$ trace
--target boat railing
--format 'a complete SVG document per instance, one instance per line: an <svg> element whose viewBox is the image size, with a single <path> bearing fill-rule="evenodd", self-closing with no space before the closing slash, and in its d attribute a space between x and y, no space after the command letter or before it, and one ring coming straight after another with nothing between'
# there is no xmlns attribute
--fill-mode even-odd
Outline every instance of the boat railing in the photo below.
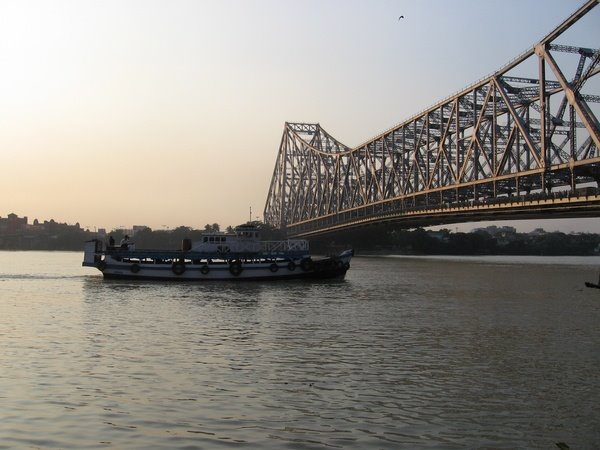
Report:
<svg viewBox="0 0 600 450"><path fill-rule="evenodd" d="M278 254L292 252L300 252L309 250L309 245L307 240L284 240L282 241L262 241L262 246L261 251L265 254Z"/></svg>
<svg viewBox="0 0 600 450"><path fill-rule="evenodd" d="M88 251L90 259L92 254L100 255L101 254L118 259L137 258L143 259L147 258L152 259L199 259L204 258L222 260L228 260L232 259L261 257L272 258L287 258L291 257L298 258L305 256L309 250L309 244L307 240L289 240L252 242L257 246L251 245L234 246L226 251L216 249L209 251L203 250L197 251L146 249L136 249L131 244L128 248L114 247L107 248L99 252L90 244Z"/></svg>
<svg viewBox="0 0 600 450"><path fill-rule="evenodd" d="M137 249L130 247L126 249L118 247L108 248L98 254L102 253L107 256L119 259L127 258L172 259L197 259L206 258L218 260L223 260L258 257L277 258L302 257L308 254L309 248L309 243L305 240L286 240L284 241L261 241L256 248L252 248L243 246L240 248L236 247L229 249L225 252L216 250L212 251L194 251L151 249Z"/></svg>

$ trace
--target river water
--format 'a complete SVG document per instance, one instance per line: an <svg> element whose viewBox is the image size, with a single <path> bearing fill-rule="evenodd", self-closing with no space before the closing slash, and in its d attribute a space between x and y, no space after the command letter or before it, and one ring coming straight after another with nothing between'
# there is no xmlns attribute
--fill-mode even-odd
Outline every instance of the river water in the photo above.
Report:
<svg viewBox="0 0 600 450"><path fill-rule="evenodd" d="M598 281L600 258L454 257L356 257L344 281L308 282L304 281L189 284L104 281L95 269L81 267L82 254L69 252L0 252L0 449L224 449L235 448L260 449L464 449L555 448L560 441L575 449L600 449L600 290L584 288L584 281Z"/></svg>

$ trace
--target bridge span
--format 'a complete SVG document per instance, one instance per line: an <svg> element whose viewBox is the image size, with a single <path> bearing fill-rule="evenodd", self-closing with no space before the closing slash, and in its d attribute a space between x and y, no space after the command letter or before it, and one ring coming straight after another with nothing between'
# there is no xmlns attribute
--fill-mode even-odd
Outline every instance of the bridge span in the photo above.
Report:
<svg viewBox="0 0 600 450"><path fill-rule="evenodd" d="M600 126L598 121L600 98L600 49L556 42L562 35L598 5L598 0L589 0L538 43L494 73L355 148L348 147L333 138L318 124L286 122L264 211L264 222L285 230L289 236L308 236L380 222L394 221L404 228L471 221L600 216Z"/></svg>

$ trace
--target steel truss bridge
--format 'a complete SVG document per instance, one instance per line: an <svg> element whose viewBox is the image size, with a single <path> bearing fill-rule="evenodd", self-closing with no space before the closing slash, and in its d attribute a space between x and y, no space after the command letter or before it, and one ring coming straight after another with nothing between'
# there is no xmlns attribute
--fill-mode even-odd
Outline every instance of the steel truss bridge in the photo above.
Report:
<svg viewBox="0 0 600 450"><path fill-rule="evenodd" d="M393 221L404 227L410 227L483 220L600 216L600 128L598 120L600 81L600 49L556 44L557 39L596 6L599 0L591 0L582 6L541 41L494 73L354 149L349 148L332 137L318 124L286 122L264 211L265 222L286 231L289 236L307 236L384 221Z"/></svg>

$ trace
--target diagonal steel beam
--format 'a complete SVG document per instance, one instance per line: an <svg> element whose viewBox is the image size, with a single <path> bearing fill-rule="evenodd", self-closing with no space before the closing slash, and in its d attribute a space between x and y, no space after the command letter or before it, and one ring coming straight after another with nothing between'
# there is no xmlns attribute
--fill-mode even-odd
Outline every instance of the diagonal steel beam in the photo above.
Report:
<svg viewBox="0 0 600 450"><path fill-rule="evenodd" d="M586 103L579 100L577 91L574 90L568 82L551 54L546 49L544 45L538 45L536 48L536 52L547 62L563 89L566 97L570 105L574 107L577 113L580 117L586 128L593 140L597 148L600 148L600 125L598 124L598 120Z"/></svg>

